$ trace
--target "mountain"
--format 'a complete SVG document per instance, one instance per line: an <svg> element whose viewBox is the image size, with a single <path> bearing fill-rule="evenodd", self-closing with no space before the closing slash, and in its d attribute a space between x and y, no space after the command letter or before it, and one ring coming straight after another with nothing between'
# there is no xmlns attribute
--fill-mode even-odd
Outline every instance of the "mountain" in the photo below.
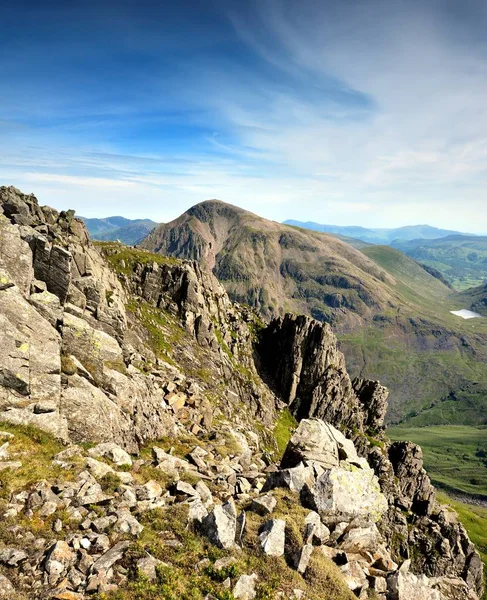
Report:
<svg viewBox="0 0 487 600"><path fill-rule="evenodd" d="M365 246L359 251L330 235L265 220L251 213L218 201L209 201L197 205L170 223L157 226L142 243L144 248L166 255L198 261L218 278L232 299L256 308L264 318L272 318L288 311L307 314L331 324L338 335L352 375L371 377L374 372L392 391L387 422L402 421L409 415L441 401L443 397L475 380L486 390L487 324L484 320L471 324L451 314L451 310L462 308L462 303L443 282L398 250L387 246Z"/></svg>
<svg viewBox="0 0 487 600"><path fill-rule="evenodd" d="M339 226L309 222L303 222L292 220L287 220L283 223L291 225L322 232L341 235L361 240L373 244L390 244L396 240L406 241L420 239L434 239L451 235L463 235L459 232L449 230L441 229L427 225L404 226L399 228L366 228L358 226Z"/></svg>
<svg viewBox="0 0 487 600"><path fill-rule="evenodd" d="M85 224L92 239L103 241L120 241L128 245L135 245L145 238L148 234L157 224L149 219L138 219L132 220L119 216L114 216L101 219L79 217Z"/></svg>
<svg viewBox="0 0 487 600"><path fill-rule="evenodd" d="M390 244L420 262L437 269L458 289L464 289L476 286L487 280L487 236L450 235L439 239L427 240L418 239L407 241L395 241Z"/></svg>
<svg viewBox="0 0 487 600"><path fill-rule="evenodd" d="M72 213L39 206L36 198L13 188L0 187L0 320L3 341L0 350L0 469L3 477L0 492L0 595L11 600L156 599L332 598L339 600L380 596L395 599L477 600L483 591L481 558L454 512L437 501L435 489L423 467L422 448L410 442L389 442L383 424L389 391L377 381L351 378L331 327L307 316L285 315L265 324L249 308L233 304L215 277L196 264L109 242L92 243L84 225Z"/></svg>

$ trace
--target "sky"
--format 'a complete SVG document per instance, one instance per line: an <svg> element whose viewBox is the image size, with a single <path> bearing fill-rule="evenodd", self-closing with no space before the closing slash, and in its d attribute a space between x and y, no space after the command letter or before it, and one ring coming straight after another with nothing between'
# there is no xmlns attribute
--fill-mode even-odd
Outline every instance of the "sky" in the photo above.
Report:
<svg viewBox="0 0 487 600"><path fill-rule="evenodd" d="M182 0L176 1L89 0L0 0L2 31L0 38L0 183L35 193L41 203L61 209L73 208L86 218L116 215L167 222L198 202L215 197L278 221L293 219L347 225L390 227L422 223L464 231L487 233L487 4L482 0Z"/></svg>

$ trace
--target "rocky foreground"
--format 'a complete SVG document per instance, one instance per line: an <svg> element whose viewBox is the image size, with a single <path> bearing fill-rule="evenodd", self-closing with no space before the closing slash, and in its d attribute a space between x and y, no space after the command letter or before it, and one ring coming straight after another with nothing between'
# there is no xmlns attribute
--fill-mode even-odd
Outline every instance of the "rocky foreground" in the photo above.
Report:
<svg viewBox="0 0 487 600"><path fill-rule="evenodd" d="M422 465L421 448L409 443L390 444L382 431L388 391L377 382L350 379L330 328L309 318L287 315L267 325L247 308L231 303L218 281L195 265L111 243L93 246L84 227L71 212L58 213L13 188L0 188L0 421L0 515L0 597L70 600L86 598L151 599L377 598L393 600L473 600L482 594L482 564L457 516L436 502L435 492Z"/></svg>

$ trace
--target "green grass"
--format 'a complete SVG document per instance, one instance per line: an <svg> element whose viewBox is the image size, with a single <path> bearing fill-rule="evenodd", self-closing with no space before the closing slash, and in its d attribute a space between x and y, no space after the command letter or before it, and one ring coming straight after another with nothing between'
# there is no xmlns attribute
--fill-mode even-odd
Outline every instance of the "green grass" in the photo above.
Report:
<svg viewBox="0 0 487 600"><path fill-rule="evenodd" d="M410 440L420 445L423 450L425 467L435 485L470 494L487 496L487 428L480 428L465 426L433 426L431 427L394 427L387 430L389 437L393 440Z"/></svg>
<svg viewBox="0 0 487 600"><path fill-rule="evenodd" d="M161 265L169 264L173 265L182 263L178 259L157 254L145 250L130 248L118 242L93 242L102 252L105 258L116 273L121 274L129 275L133 273L135 268L138 264L147 265L154 263Z"/></svg>
<svg viewBox="0 0 487 600"><path fill-rule="evenodd" d="M279 415L274 430L274 436L278 447L279 457L283 455L287 445L294 431L297 426L297 422L295 418L288 409L284 409Z"/></svg>

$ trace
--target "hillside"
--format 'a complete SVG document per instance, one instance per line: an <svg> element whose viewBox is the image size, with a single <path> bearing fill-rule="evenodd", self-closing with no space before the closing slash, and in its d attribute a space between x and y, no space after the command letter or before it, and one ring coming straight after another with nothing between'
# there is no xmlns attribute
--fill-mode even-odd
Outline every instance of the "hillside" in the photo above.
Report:
<svg viewBox="0 0 487 600"><path fill-rule="evenodd" d="M214 273L234 300L254 306L267 318L289 311L306 313L331 323L341 322L345 328L348 320L361 322L371 319L374 312L394 301L384 283L388 278L388 274L360 252L332 236L323 235L269 221L236 207L217 201L208 201L195 206L173 222L157 226L141 244L145 249L180 258L197 260Z"/></svg>
<svg viewBox="0 0 487 600"><path fill-rule="evenodd" d="M340 226L310 222L303 222L292 220L287 220L283 223L321 232L336 234L358 239L371 244L378 245L384 244L388 245L397 240L403 241L423 239L434 239L452 235L460 234L460 232L442 229L425 225L405 226L397 228L366 228L358 226Z"/></svg>
<svg viewBox="0 0 487 600"><path fill-rule="evenodd" d="M437 269L452 283L454 287L460 290L476 286L487 280L487 236L448 235L449 236L431 240L413 240L405 242L396 241L392 242L392 246L400 250L416 260Z"/></svg>
<svg viewBox="0 0 487 600"><path fill-rule="evenodd" d="M487 316L487 282L485 284L476 288L468 289L456 296L459 303L464 303L473 311Z"/></svg>
<svg viewBox="0 0 487 600"><path fill-rule="evenodd" d="M453 511L440 504L423 464L421 448L409 442L389 442L382 427L389 393L377 380L351 379L331 328L309 317L287 314L265 325L250 309L232 303L216 279L197 265L111 242L92 244L83 223L70 211L58 213L12 187L0 189L0 322L3 334L0 356L0 519L0 595L11 600L257 600L388 599L477 600L483 591L481 558Z"/></svg>
<svg viewBox="0 0 487 600"><path fill-rule="evenodd" d="M399 421L409 413L438 402L452 391L460 389L469 382L476 381L487 389L487 374L484 367L486 349L487 323L478 321L474 327L449 313L460 306L453 299L451 290L414 261L395 249L385 246L365 246L359 251L329 235L267 221L243 210L217 201L210 201L195 206L173 222L156 227L142 245L151 250L176 257L196 259L213 271L233 300L254 306L265 318L288 311L301 312L332 324L338 334L352 373L356 376L376 374L392 390L388 421Z"/></svg>
<svg viewBox="0 0 487 600"><path fill-rule="evenodd" d="M107 241L119 241L128 245L136 245L145 238L152 229L156 226L155 222L148 219L135 219L133 220L118 216L114 216L101 219L79 217L85 224L90 235L94 240Z"/></svg>

